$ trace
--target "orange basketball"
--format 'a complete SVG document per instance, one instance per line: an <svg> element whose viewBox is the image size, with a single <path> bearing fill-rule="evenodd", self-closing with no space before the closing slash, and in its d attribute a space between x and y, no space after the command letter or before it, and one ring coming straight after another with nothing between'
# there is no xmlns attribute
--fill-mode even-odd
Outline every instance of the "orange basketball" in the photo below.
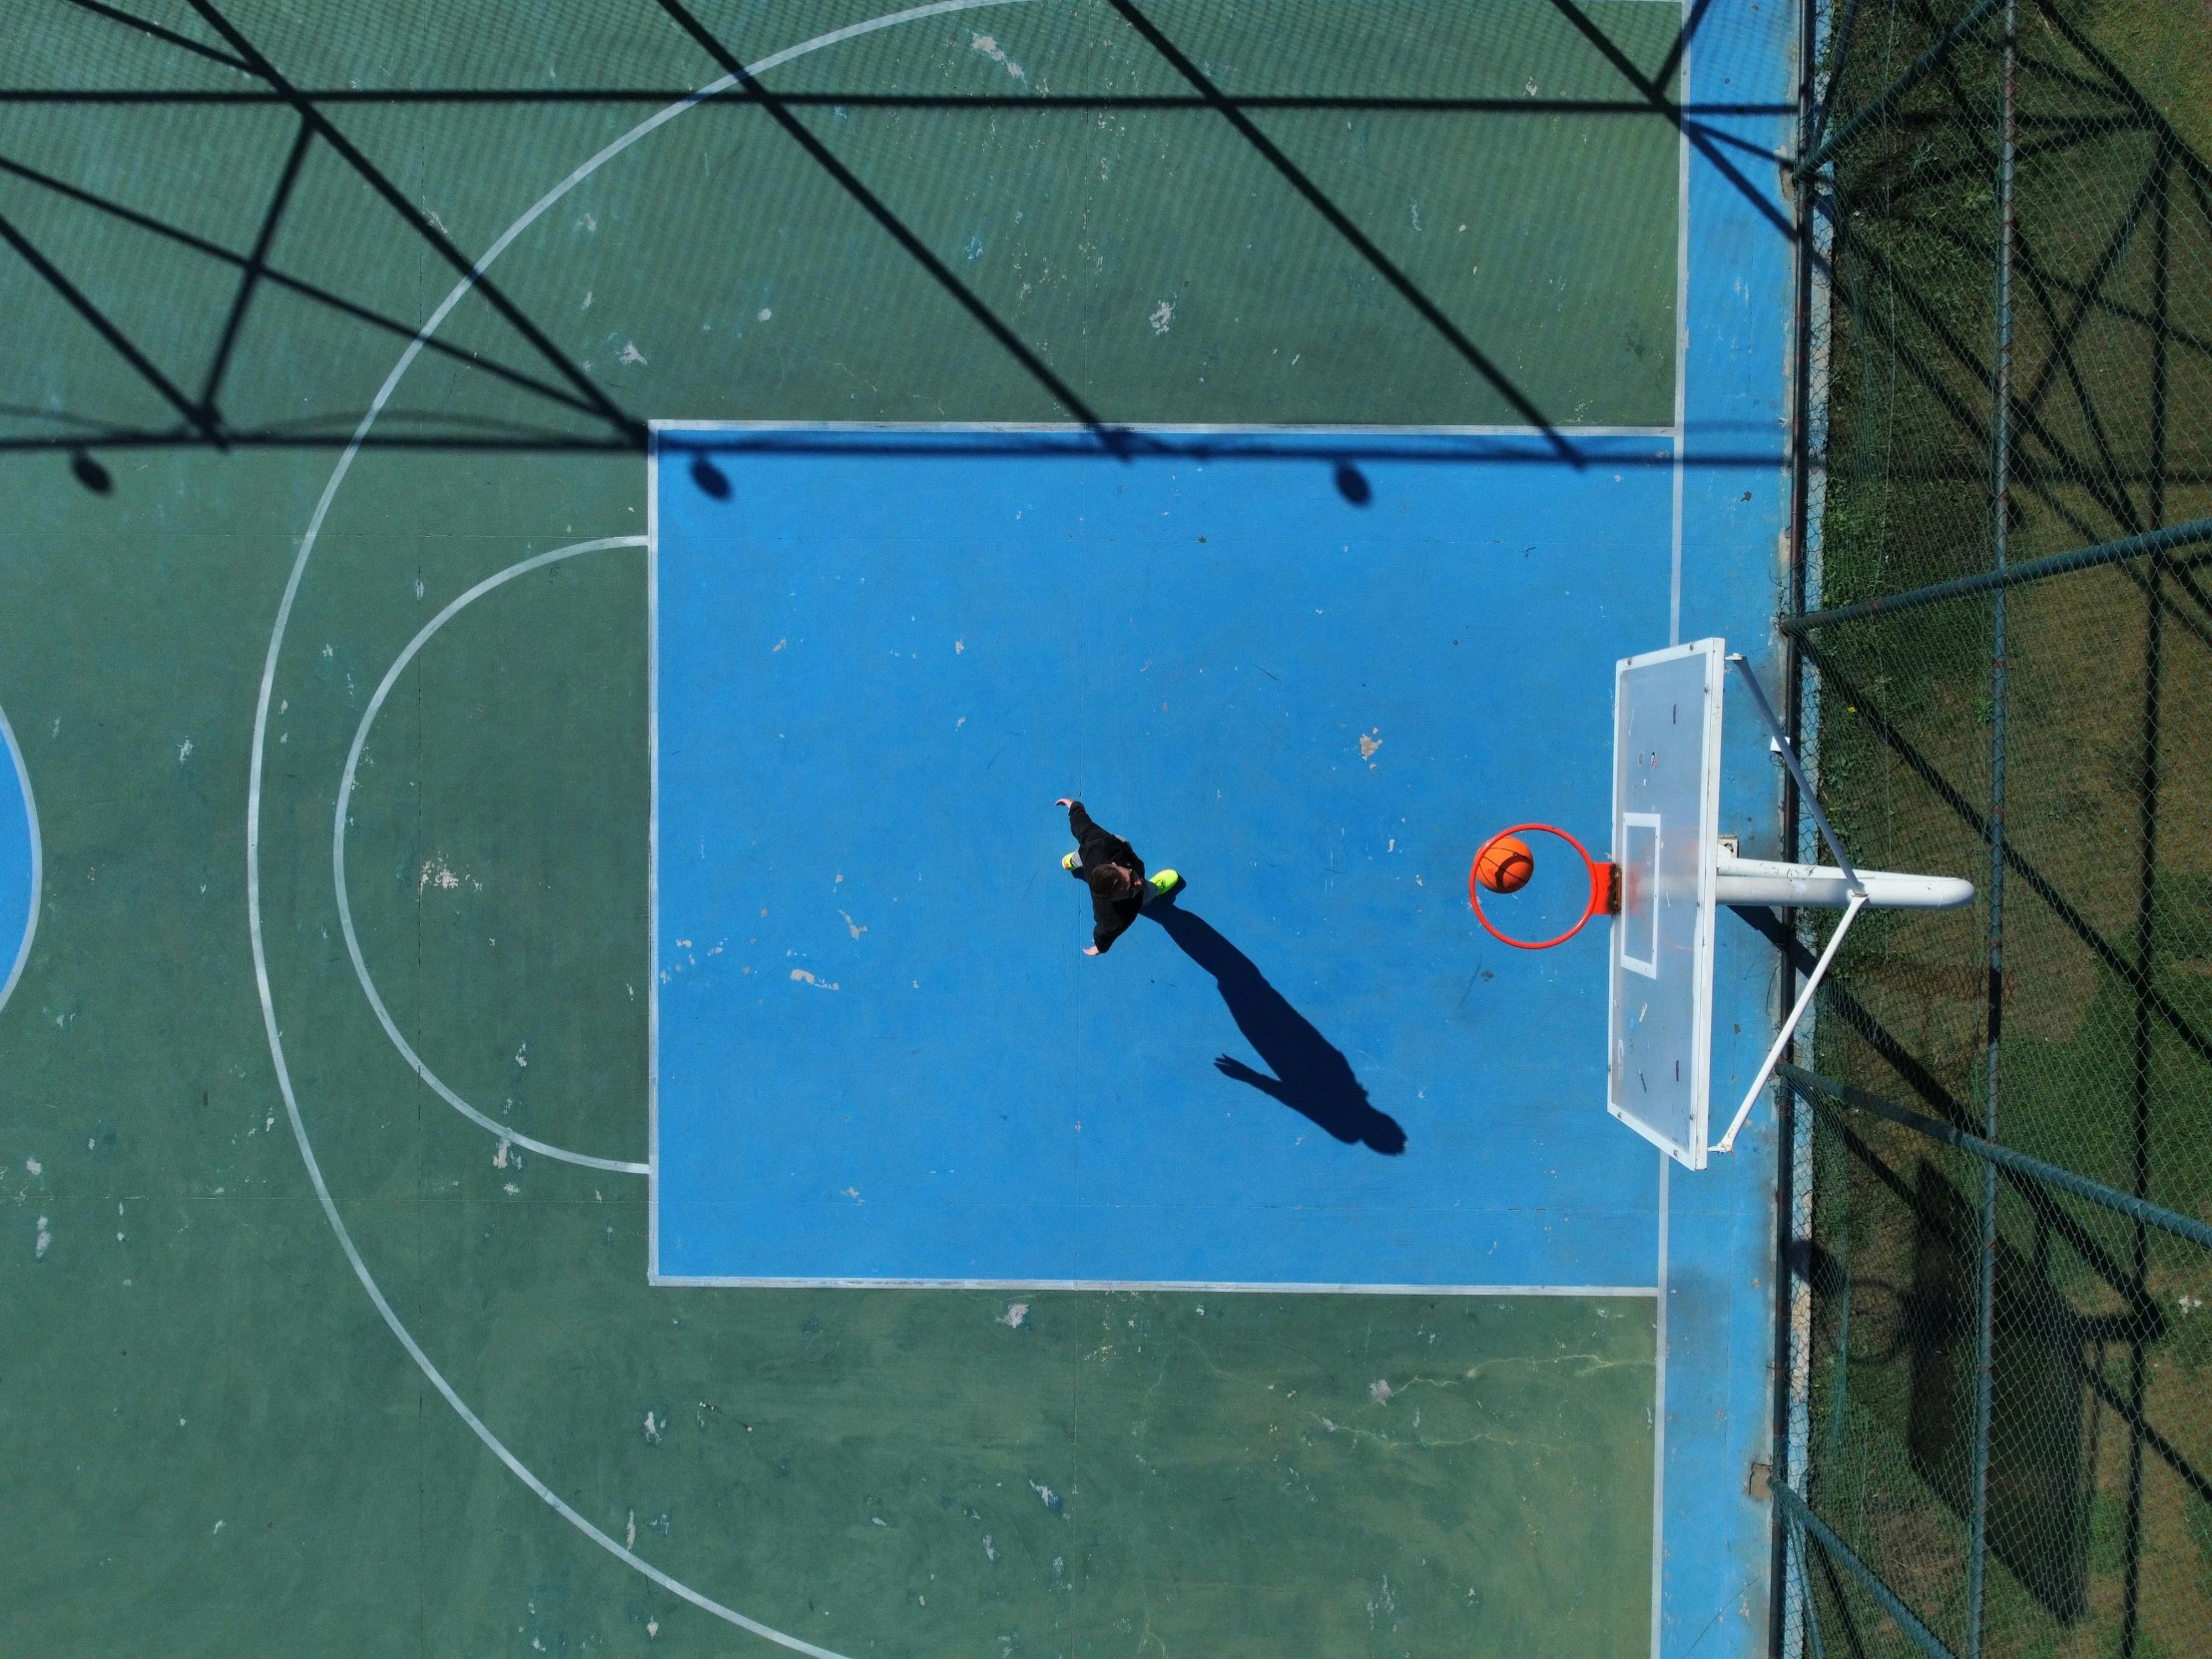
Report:
<svg viewBox="0 0 2212 1659"><path fill-rule="evenodd" d="M1498 892L1513 892L1524 886L1533 874L1533 858L1529 846L1518 837L1510 834L1497 836L1484 845L1478 854L1475 865L1476 877L1485 888Z"/></svg>

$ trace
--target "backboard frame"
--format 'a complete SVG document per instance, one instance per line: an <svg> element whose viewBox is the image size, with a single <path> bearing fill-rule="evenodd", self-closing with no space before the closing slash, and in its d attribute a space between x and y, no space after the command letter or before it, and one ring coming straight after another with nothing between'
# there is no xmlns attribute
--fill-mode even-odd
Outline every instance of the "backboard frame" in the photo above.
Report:
<svg viewBox="0 0 2212 1659"><path fill-rule="evenodd" d="M1709 638L1618 660L1615 681L1612 857L1620 867L1622 906L1610 931L1607 1024L1607 1111L1688 1169L1706 1168L1708 1151L1717 857L1725 641ZM1636 1109L1653 1095L1648 1068L1655 1059L1675 1062L1659 1091L1673 1103L1664 1112ZM1639 909L1648 903L1650 920L1642 934L1649 954L1628 954ZM1662 698L1670 718L1656 742L1650 723L1659 705ZM1698 707L1682 712L1680 702L1692 692ZM1685 851L1680 838L1687 819L1690 843Z"/></svg>

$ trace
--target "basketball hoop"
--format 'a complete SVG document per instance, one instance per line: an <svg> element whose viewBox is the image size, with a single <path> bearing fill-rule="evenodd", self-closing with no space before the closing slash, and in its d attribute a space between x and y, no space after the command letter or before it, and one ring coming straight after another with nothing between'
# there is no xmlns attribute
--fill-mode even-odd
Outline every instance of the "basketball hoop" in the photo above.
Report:
<svg viewBox="0 0 2212 1659"><path fill-rule="evenodd" d="M1515 948L1538 950L1560 945L1580 931L1595 916L1617 913L1619 906L1618 865L1593 858L1579 840L1567 831L1550 825L1532 823L1513 826L1492 835L1478 848L1468 873L1469 902L1482 926L1495 938ZM1590 894L1582 915L1566 930L1547 940L1531 941L1516 938L1499 929L1484 912L1479 895L1482 886L1477 875L1484 853L1503 837L1531 830L1549 833L1565 841L1582 858L1590 878Z"/></svg>
<svg viewBox="0 0 2212 1659"><path fill-rule="evenodd" d="M1948 909L1972 903L1974 886L1963 878L1857 868L1848 856L1751 665L1714 637L1618 660L1615 664L1610 861L1597 860L1574 835L1550 824L1522 823L1489 836L1477 851L1468 878L1468 900L1485 932L1516 950L1543 950L1565 943L1601 914L1612 918L1607 1003L1607 1111L1688 1169L1705 1169L1710 1154L1731 1152L1857 916L1864 908ZM1720 907L1837 908L1843 912L1722 1136L1709 1139L1716 911ZM1835 861L1835 865L1743 857L1739 834L1720 832L1722 694L1730 663L1743 674L1744 692ZM1536 830L1564 841L1581 859L1590 879L1588 901L1571 927L1541 941L1515 937L1498 927L1483 907L1484 872L1496 883L1489 892L1522 890L1533 855L1515 835Z"/></svg>

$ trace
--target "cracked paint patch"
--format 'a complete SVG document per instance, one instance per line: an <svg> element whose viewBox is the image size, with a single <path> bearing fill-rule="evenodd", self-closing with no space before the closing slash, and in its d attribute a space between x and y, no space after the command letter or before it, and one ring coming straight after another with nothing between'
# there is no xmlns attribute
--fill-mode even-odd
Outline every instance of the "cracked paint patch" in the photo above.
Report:
<svg viewBox="0 0 2212 1659"><path fill-rule="evenodd" d="M473 890L482 891L482 882L472 876L455 872L441 855L435 855L426 860L418 873L416 888L418 898L431 886L450 891L466 885Z"/></svg>
<svg viewBox="0 0 2212 1659"><path fill-rule="evenodd" d="M1027 84L1026 72L1019 63L1011 59L991 35L978 34L971 37L971 49L1004 67L1012 78Z"/></svg>

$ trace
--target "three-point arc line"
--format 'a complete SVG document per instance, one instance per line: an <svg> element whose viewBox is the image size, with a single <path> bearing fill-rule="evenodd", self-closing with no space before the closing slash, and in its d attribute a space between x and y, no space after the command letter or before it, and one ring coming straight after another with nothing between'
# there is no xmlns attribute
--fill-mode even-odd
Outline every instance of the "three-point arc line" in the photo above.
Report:
<svg viewBox="0 0 2212 1659"><path fill-rule="evenodd" d="M335 808L332 840L333 887L345 946L361 988L385 1034L420 1079L455 1111L504 1141L551 1159L610 1172L641 1175L651 1174L651 1164L592 1156L556 1147L491 1118L458 1095L431 1070L399 1030L383 1002L366 965L350 911L345 858L347 820L358 766L374 721L402 672L439 629L475 600L527 573L579 555L616 548L646 546L646 536L632 535L587 540L528 558L482 580L450 602L427 622L395 659L372 695L359 723L343 768Z"/></svg>
<svg viewBox="0 0 2212 1659"><path fill-rule="evenodd" d="M380 1317L421 1373L484 1445L524 1484L584 1535L661 1588L727 1623L814 1659L844 1659L841 1655L732 1609L666 1573L581 1514L519 1459L458 1394L393 1310L361 1255L329 1191L307 1133L287 1065L274 1001L262 923L260 845L267 735L276 669L292 607L323 523L356 454L405 373L430 337L473 285L476 277L528 228L601 167L686 111L736 84L736 76L723 76L647 119L599 151L536 202L496 240L432 312L381 383L320 494L283 589L265 659L257 696L247 807L247 891L250 940L265 1031L285 1112L313 1190L348 1264ZM1026 0L936 0L820 35L751 65L756 76L815 51L887 28L931 17L1012 4Z"/></svg>

